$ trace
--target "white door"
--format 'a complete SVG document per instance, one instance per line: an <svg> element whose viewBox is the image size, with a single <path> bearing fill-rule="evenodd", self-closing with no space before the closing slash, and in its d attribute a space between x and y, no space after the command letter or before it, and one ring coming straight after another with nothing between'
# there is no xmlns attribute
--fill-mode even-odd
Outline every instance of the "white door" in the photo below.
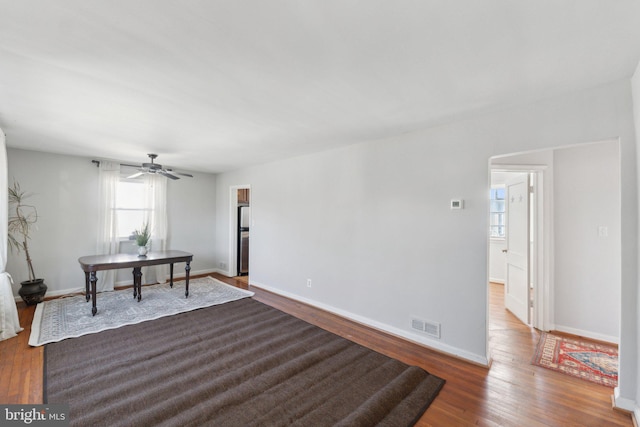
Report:
<svg viewBox="0 0 640 427"><path fill-rule="evenodd" d="M506 193L505 197L506 213L506 264L505 291L505 307L524 323L530 324L529 310L529 175L525 173L516 175L506 182Z"/></svg>

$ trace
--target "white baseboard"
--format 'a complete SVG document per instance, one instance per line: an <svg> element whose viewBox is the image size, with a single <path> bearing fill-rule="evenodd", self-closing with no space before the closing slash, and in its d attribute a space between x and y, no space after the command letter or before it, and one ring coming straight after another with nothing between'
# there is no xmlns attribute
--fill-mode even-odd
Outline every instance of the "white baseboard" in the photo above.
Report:
<svg viewBox="0 0 640 427"><path fill-rule="evenodd" d="M218 268L211 271L212 272L218 273L225 276L226 277L235 277L236 275L231 273L230 271Z"/></svg>
<svg viewBox="0 0 640 427"><path fill-rule="evenodd" d="M219 269L205 269L207 270L190 271L190 277L198 275L203 275L210 274L216 272L220 272ZM174 271L174 280L177 279L181 279L186 277L186 273L183 271L178 273ZM168 276L167 279L168 281Z"/></svg>
<svg viewBox="0 0 640 427"><path fill-rule="evenodd" d="M287 298L292 300L301 302L356 322L391 334L426 347L463 359L484 367L490 367L490 362L488 358L449 345L434 341L424 337L377 321L366 317L362 316L328 305L312 300L256 282L250 280L250 285Z"/></svg>
<svg viewBox="0 0 640 427"><path fill-rule="evenodd" d="M77 293L85 293L85 287L83 286L81 287L71 288L59 290L52 290L48 289L45 295L45 298L52 297L57 297L69 295ZM18 295L14 297L15 303L22 302L22 298Z"/></svg>
<svg viewBox="0 0 640 427"><path fill-rule="evenodd" d="M85 291L85 287L84 286L80 287L72 288L60 290L47 290L46 297L57 297L78 293L84 293Z"/></svg>
<svg viewBox="0 0 640 427"><path fill-rule="evenodd" d="M635 419L635 426L640 420L640 407L633 401L629 399L620 397L619 392L619 387L614 387L613 402L614 408L620 409L629 412Z"/></svg>
<svg viewBox="0 0 640 427"><path fill-rule="evenodd" d="M596 340L610 343L619 344L619 337L615 336L611 336L607 335L584 330L578 329L556 324L553 328L553 330Z"/></svg>
<svg viewBox="0 0 640 427"><path fill-rule="evenodd" d="M218 272L218 269L208 269L204 270L196 270L198 271L192 270L190 272L190 277L198 275L203 275L210 274L214 272ZM183 270L174 271L173 280L178 280L186 278L186 272ZM125 281L120 281L115 283L115 286L119 287L122 286L129 286L133 284L131 280L127 280ZM169 276L165 277L165 281L169 281Z"/></svg>

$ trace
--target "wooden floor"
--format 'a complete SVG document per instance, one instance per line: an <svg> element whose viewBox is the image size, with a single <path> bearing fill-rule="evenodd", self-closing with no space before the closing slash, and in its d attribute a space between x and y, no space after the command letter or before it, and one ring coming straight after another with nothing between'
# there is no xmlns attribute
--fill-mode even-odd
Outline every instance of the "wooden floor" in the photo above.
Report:
<svg viewBox="0 0 640 427"><path fill-rule="evenodd" d="M611 406L612 389L574 378L529 364L539 337L538 331L521 324L503 307L503 286L490 284L490 346L493 363L489 370L431 350L324 312L253 287L254 298L385 354L411 364L418 365L447 381L439 395L416 425L423 426L633 426L630 415L613 410ZM19 307L20 321L25 330L15 338L0 342L0 403L42 403L42 392L43 347L32 348L27 345L34 307ZM247 289L247 278L216 277L230 284Z"/></svg>

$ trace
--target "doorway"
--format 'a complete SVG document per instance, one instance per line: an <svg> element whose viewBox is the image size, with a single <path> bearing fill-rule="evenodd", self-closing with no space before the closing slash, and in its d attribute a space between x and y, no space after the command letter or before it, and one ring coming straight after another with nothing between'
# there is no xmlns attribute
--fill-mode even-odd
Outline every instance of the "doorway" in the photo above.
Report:
<svg viewBox="0 0 640 427"><path fill-rule="evenodd" d="M545 250L543 228L544 219L543 198L543 184L544 166L501 165L491 165L489 261L489 282L502 284L504 288L504 303L506 308L524 324L540 329L544 327L544 309L545 305L544 292L544 258Z"/></svg>
<svg viewBox="0 0 640 427"><path fill-rule="evenodd" d="M238 230L237 239L237 276L248 276L249 272L249 249L250 227L250 214L251 210L250 203L250 189L238 189L237 232Z"/></svg>
<svg viewBox="0 0 640 427"><path fill-rule="evenodd" d="M532 218L531 276L533 309L530 326L542 331L556 331L612 343L619 342L620 331L621 257L621 236L620 145L618 139L558 147L539 151L493 157L489 161L490 171L525 172L532 174L534 184ZM493 280L491 272L496 253L489 251L489 281Z"/></svg>
<svg viewBox="0 0 640 427"><path fill-rule="evenodd" d="M251 222L251 192L250 185L237 185L230 186L229 195L229 248L228 277L237 277L248 280L248 276L250 271L250 244Z"/></svg>

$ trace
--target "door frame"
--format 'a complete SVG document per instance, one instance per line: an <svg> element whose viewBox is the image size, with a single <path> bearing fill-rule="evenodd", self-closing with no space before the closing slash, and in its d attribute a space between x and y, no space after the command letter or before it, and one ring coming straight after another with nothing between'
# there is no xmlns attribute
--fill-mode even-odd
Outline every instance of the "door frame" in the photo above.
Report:
<svg viewBox="0 0 640 427"><path fill-rule="evenodd" d="M525 172L532 174L531 184L534 190L533 195L534 209L531 216L531 229L534 234L533 245L530 250L531 254L531 262L529 266L531 281L533 285L533 310L531 324L534 328L547 332L553 320L551 316L553 304L552 261L552 232L553 226L552 193L551 179L546 172L548 165L493 164L491 158L489 168L489 188L491 184L491 171L519 173ZM487 292L489 285L489 259L487 259ZM489 231L487 231L487 245L490 245ZM487 304L487 313L489 313L489 308Z"/></svg>
<svg viewBox="0 0 640 427"><path fill-rule="evenodd" d="M251 185L247 184L240 185L233 185L229 187L229 248L228 252L229 256L228 261L227 277L236 277L237 267L238 221L237 215L238 209L238 190L243 189L250 189L249 194L250 206L252 196ZM251 255L248 259L250 264ZM249 250L251 251L251 246Z"/></svg>

